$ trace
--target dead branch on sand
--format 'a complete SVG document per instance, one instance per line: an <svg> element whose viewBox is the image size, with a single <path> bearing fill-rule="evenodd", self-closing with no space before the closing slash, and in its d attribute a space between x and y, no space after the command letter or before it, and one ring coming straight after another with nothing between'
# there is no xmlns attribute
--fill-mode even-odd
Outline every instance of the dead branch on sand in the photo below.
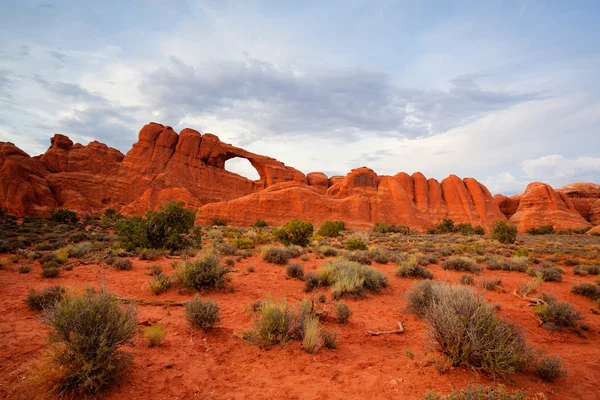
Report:
<svg viewBox="0 0 600 400"><path fill-rule="evenodd" d="M403 325L402 322L398 321L397 323L398 325L398 329L394 330L384 331L379 331L375 332L369 331L366 332L366 335L373 336L378 336L388 334L396 334L403 333L405 330Z"/></svg>

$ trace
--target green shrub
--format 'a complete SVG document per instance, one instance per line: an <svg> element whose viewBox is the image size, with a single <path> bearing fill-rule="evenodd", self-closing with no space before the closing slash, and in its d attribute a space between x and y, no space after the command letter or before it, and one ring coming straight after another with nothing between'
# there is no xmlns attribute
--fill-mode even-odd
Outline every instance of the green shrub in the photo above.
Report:
<svg viewBox="0 0 600 400"><path fill-rule="evenodd" d="M537 267L529 268L528 272L530 276L535 276L540 275L544 281L553 282L558 282L562 281L562 270L555 266L545 266L541 264Z"/></svg>
<svg viewBox="0 0 600 400"><path fill-rule="evenodd" d="M482 294L475 294L471 289L464 287L425 281L412 287L407 295L409 300L409 308L426 320L432 327L431 335L455 367L461 365L478 369L491 376L503 376L507 374L524 370L532 362L532 351L526 344L522 332L514 325L495 316L493 306L486 302Z"/></svg>
<svg viewBox="0 0 600 400"><path fill-rule="evenodd" d="M451 233L455 232L455 226L453 221L449 219L443 219L441 223L436 226L435 230L440 234Z"/></svg>
<svg viewBox="0 0 600 400"><path fill-rule="evenodd" d="M382 288L387 286L387 279L384 274L368 266L342 259L337 259L334 261L328 261L322 269L318 273L319 285L326 286L332 286L332 296L336 299L344 296L363 297L366 291L379 292Z"/></svg>
<svg viewBox="0 0 600 400"><path fill-rule="evenodd" d="M255 247L254 243L250 238L244 237L240 237L242 238L236 238L232 240L232 245L239 249L250 249Z"/></svg>
<svg viewBox="0 0 600 400"><path fill-rule="evenodd" d="M352 314L352 311L348 305L343 301L338 301L335 305L335 309L336 319L338 322L343 324L346 323Z"/></svg>
<svg viewBox="0 0 600 400"><path fill-rule="evenodd" d="M516 241L517 233L517 228L514 224L510 224L505 221L501 220L494 221L494 223L490 232L490 237L493 239L505 244L511 244Z"/></svg>
<svg viewBox="0 0 600 400"><path fill-rule="evenodd" d="M31 265L21 265L20 267L19 265L18 272L21 274L26 274L30 272L31 272L32 268Z"/></svg>
<svg viewBox="0 0 600 400"><path fill-rule="evenodd" d="M220 320L220 315L218 303L213 300L201 300L199 295L195 295L194 299L184 303L184 306L186 318L192 327L203 329L208 329L217 325Z"/></svg>
<svg viewBox="0 0 600 400"><path fill-rule="evenodd" d="M267 346L285 342L290 339L290 331L294 317L290 308L285 300L278 303L274 302L267 298L260 303L253 317L253 322L254 328L250 331L244 333L244 339L250 340L262 346Z"/></svg>
<svg viewBox="0 0 600 400"><path fill-rule="evenodd" d="M112 263L113 267L119 270L131 270L133 267L132 261L126 258L117 257Z"/></svg>
<svg viewBox="0 0 600 400"><path fill-rule="evenodd" d="M472 225L471 223L463 223L456 225L453 231L462 235L473 235L475 234L475 230Z"/></svg>
<svg viewBox="0 0 600 400"><path fill-rule="evenodd" d="M398 233L407 235L411 232L409 227L405 225L399 225L389 224L385 222L376 222L374 225L373 232L380 233Z"/></svg>
<svg viewBox="0 0 600 400"><path fill-rule="evenodd" d="M282 247L266 246L261 249L261 255L264 261L271 263L279 264L284 265L292 258L299 256L299 253L297 249L289 247L282 248Z"/></svg>
<svg viewBox="0 0 600 400"><path fill-rule="evenodd" d="M552 355L554 356L544 357L536 363L535 368L536 373L545 381L552 382L561 377L565 376L568 372L564 369L563 362L558 355Z"/></svg>
<svg viewBox="0 0 600 400"><path fill-rule="evenodd" d="M72 211L67 209L58 209L51 214L50 219L55 222L60 223L66 224L71 223L77 223L79 220L75 212Z"/></svg>
<svg viewBox="0 0 600 400"><path fill-rule="evenodd" d="M57 277L60 273L61 271L59 267L55 266L46 266L50 264L55 264L52 262L48 262L50 263L45 264L43 268L42 267L41 276L44 278L52 278Z"/></svg>
<svg viewBox="0 0 600 400"><path fill-rule="evenodd" d="M559 302L552 296L550 296L546 293L542 293L540 297L544 299L546 304L544 304L534 307L533 311L538 318L544 322L544 327L552 330L564 327L576 327L578 323L582 318L581 314L566 301Z"/></svg>
<svg viewBox="0 0 600 400"><path fill-rule="evenodd" d="M361 239L359 238L350 238L344 242L346 249L351 250L367 250L368 248L367 244Z"/></svg>
<svg viewBox="0 0 600 400"><path fill-rule="evenodd" d="M141 260L145 260L154 261L162 257L162 254L160 250L152 248L148 249L144 248L139 254L139 259Z"/></svg>
<svg viewBox="0 0 600 400"><path fill-rule="evenodd" d="M590 283L582 283L573 287L572 292L576 294L582 295L591 299L596 300L600 299L600 287Z"/></svg>
<svg viewBox="0 0 600 400"><path fill-rule="evenodd" d="M412 255L406 259L398 262L398 266L395 271L395 275L399 277L409 277L429 279L433 279L433 274L428 270L419 265L418 260L416 255Z"/></svg>
<svg viewBox="0 0 600 400"><path fill-rule="evenodd" d="M342 231L345 229L345 225L343 221L331 221L327 220L322 224L317 232L317 235L328 237L336 237L340 235L340 231Z"/></svg>
<svg viewBox="0 0 600 400"><path fill-rule="evenodd" d="M264 220L258 219L253 223L252 227L259 229L263 228L268 227L268 224Z"/></svg>
<svg viewBox="0 0 600 400"><path fill-rule="evenodd" d="M304 278L304 269L302 265L298 263L291 263L286 265L286 273L289 278L293 278L302 279Z"/></svg>
<svg viewBox="0 0 600 400"><path fill-rule="evenodd" d="M218 217L213 217L211 221L211 225L216 226L225 226L227 225L227 221L225 219Z"/></svg>
<svg viewBox="0 0 600 400"><path fill-rule="evenodd" d="M161 273L154 275L150 281L149 280L148 286L151 291L156 295L160 294L168 290L171 286L171 281L169 277Z"/></svg>
<svg viewBox="0 0 600 400"><path fill-rule="evenodd" d="M185 287L191 289L200 290L204 288L211 288L220 289L224 287L228 281L226 274L231 272L230 268L220 266L218 257L213 254L207 254L206 256L193 262L185 262L177 269L177 280Z"/></svg>
<svg viewBox="0 0 600 400"><path fill-rule="evenodd" d="M477 265L474 260L469 258L456 256L452 256L446 260L441 264L441 267L446 270L466 271L474 273L478 273L483 269Z"/></svg>
<svg viewBox="0 0 600 400"><path fill-rule="evenodd" d="M171 201L164 205L157 211L151 211L146 214L145 218L135 217L124 219L117 224L117 231L129 250L137 248L147 248L175 250L179 250L187 246L198 244L200 234L198 230L191 232L194 226L195 212L184 209L184 202L175 202Z"/></svg>
<svg viewBox="0 0 600 400"><path fill-rule="evenodd" d="M53 308L57 302L61 301L65 295L66 291L64 287L57 285L46 288L40 291L35 290L31 290L25 300L28 307L33 310L42 310L46 309Z"/></svg>
<svg viewBox="0 0 600 400"><path fill-rule="evenodd" d="M473 276L471 275L465 274L461 276L460 281L461 284L469 285L473 285L474 281Z"/></svg>
<svg viewBox="0 0 600 400"><path fill-rule="evenodd" d="M61 345L52 347L55 352L52 362L61 370L61 379L54 383L50 393L56 396L67 396L72 393L88 396L92 396L124 375L124 371L131 361L131 356L120 349L125 345L131 344L137 330L135 309L131 306L125 307L102 287L99 291L88 289L81 295L70 295L57 302L54 308L46 312L45 323L51 328L50 342Z"/></svg>
<svg viewBox="0 0 600 400"><path fill-rule="evenodd" d="M493 256L486 259L486 268L490 270L498 270L511 271L526 272L530 266L532 264L527 257L515 256L511 259L507 259L501 256Z"/></svg>
<svg viewBox="0 0 600 400"><path fill-rule="evenodd" d="M543 225L545 226L538 227L534 227L527 230L526 232L531 235L543 235L554 234L555 232L554 227L551 225Z"/></svg>
<svg viewBox="0 0 600 400"><path fill-rule="evenodd" d="M304 247L309 244L310 238L313 233L313 227L312 223L300 220L301 219L294 219L273 231L273 237L280 242L286 245L296 245Z"/></svg>
<svg viewBox="0 0 600 400"><path fill-rule="evenodd" d="M148 342L149 347L159 346L161 342L166 335L166 330L162 325L156 324L145 328L144 331L144 337Z"/></svg>
<svg viewBox="0 0 600 400"><path fill-rule="evenodd" d="M84 243L79 243L74 245L68 246L66 250L67 252L68 257L77 258L82 258L86 256L92 251L93 247L91 243L89 242L82 242Z"/></svg>

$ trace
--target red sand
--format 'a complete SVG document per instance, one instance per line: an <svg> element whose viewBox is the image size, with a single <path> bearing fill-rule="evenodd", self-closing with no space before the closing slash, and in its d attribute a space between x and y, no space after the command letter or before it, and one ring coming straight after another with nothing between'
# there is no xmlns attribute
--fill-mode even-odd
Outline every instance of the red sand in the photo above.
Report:
<svg viewBox="0 0 600 400"><path fill-rule="evenodd" d="M208 333L191 329L183 317L183 307L139 306L138 322L141 331L145 323L160 323L168 330L163 346L148 349L140 333L131 351L135 355L133 368L120 384L102 393L101 399L251 399L258 398L281 399L378 399L387 398L418 399L431 388L445 393L471 383L494 384L482 375L462 368L452 368L440 375L432 361L442 359L428 338L426 324L403 310L406 304L402 296L414 280L393 277L395 264L373 266L389 275L390 286L382 293L359 300L346 300L354 312L347 325L339 325L332 319L323 322L326 328L338 330L337 350L322 349L314 355L303 352L298 341L263 350L239 338L239 334L251 326L251 318L245 306L269 294L276 299L286 296L290 303L308 295L303 292L303 281L285 279L284 267L265 263L255 256L236 264L237 272L231 274L235 292L207 292L200 295L219 301L222 312L222 324ZM155 299L186 300L191 296L177 294L177 287L154 297L144 286L149 279L145 266L159 263L167 273L172 273L171 258L157 261L135 261L132 271L117 271L109 267L93 265L76 267L53 279L41 279L39 264L30 274L20 275L14 270L0 270L0 395L4 399L42 398L28 382L30 366L45 346L47 332L35 313L29 311L23 301L28 291L56 284L79 288L104 282L111 292L119 296ZM534 348L560 355L569 371L568 376L553 383L544 383L533 374L515 375L510 389L525 390L530 397L541 392L549 399L600 399L600 316L591 314L592 301L569 292L573 284L593 279L574 275L569 267L562 283L544 283L541 288L572 304L585 315L585 323L591 328L584 339L571 331L553 332L539 327L526 303L512 295L512 290L530 279L527 275L515 272L484 271L481 277L501 277L506 292L488 292L486 298L501 305L500 314L526 329L528 341ZM393 329L399 319L407 328L404 334L367 337L365 331ZM437 266L428 266L437 280L458 281L461 273L443 270ZM308 273L323 262L312 255L309 261L301 262ZM245 272L250 263L255 266L255 273ZM414 353L414 360L404 354L408 349Z"/></svg>

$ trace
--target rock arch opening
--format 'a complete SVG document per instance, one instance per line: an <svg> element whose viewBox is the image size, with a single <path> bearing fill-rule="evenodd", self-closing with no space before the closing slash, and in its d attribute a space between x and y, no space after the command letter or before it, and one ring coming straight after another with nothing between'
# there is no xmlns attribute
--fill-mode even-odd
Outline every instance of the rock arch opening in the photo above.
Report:
<svg viewBox="0 0 600 400"><path fill-rule="evenodd" d="M256 168L252 165L248 159L240 157L235 157L225 161L224 169L230 172L235 173L253 181L257 181L261 178Z"/></svg>

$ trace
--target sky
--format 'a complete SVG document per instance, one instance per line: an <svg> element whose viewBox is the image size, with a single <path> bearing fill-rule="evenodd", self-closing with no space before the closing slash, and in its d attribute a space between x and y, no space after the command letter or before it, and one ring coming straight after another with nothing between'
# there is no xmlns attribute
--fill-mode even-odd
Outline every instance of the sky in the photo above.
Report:
<svg viewBox="0 0 600 400"><path fill-rule="evenodd" d="M600 182L600 1L425 1L226 1L61 1L2 0L0 8L0 141L10 141L33 156L45 152L54 133L61 133L84 145L95 139L127 153L142 126L152 120L172 127L178 132L187 127L216 134L222 141L275 158L306 173L318 171L331 175L346 175L351 169L367 165L379 174L420 173L440 180L451 174L478 179L494 193L513 194L521 192L530 181L544 181L556 187L573 182ZM229 160L225 168L253 178L258 176L246 160Z"/></svg>

